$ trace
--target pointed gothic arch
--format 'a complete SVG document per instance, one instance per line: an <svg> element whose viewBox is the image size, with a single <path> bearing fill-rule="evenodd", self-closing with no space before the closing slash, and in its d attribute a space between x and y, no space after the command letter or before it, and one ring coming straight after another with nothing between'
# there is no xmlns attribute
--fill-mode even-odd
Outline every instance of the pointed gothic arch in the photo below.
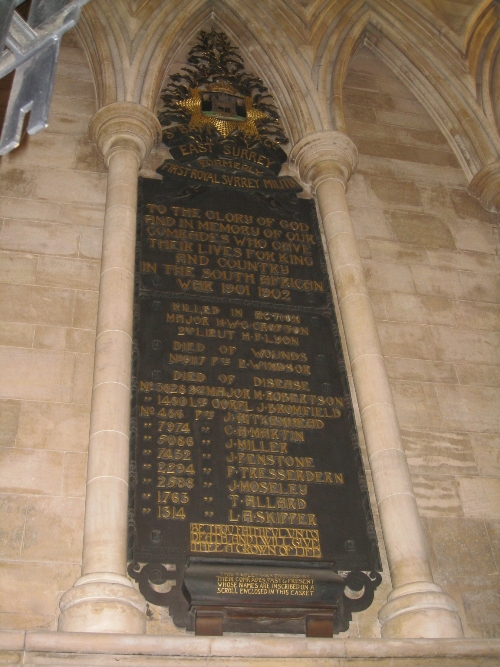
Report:
<svg viewBox="0 0 500 667"><path fill-rule="evenodd" d="M248 68L263 78L270 91L275 95L281 118L291 139L295 141L306 134L325 127L325 109L321 107L305 61L296 52L294 46L282 30L279 35L267 35L261 31L254 30L255 18L250 8L242 8L236 13L228 3L220 2L216 9L209 11L205 6L195 13L187 12L177 18L177 38L175 42L158 40L154 49L144 53L144 61L137 69L148 70L140 95L135 93L142 105L153 108L160 91L164 76L169 67L193 39L195 34L206 25L226 32L234 43L240 48ZM144 64L147 58L149 65ZM283 58L285 52L287 57Z"/></svg>
<svg viewBox="0 0 500 667"><path fill-rule="evenodd" d="M443 60L439 66L428 56L424 47L419 48L417 40L409 40L398 28L397 22L390 22L383 13L376 11L375 7L365 7L355 23L351 21L346 29L338 32L322 54L318 77L318 86L321 97L330 108L332 127L345 132L342 88L349 60L362 42L387 65L418 99L434 120L449 143L469 180L482 168L498 160L500 153L500 143L491 122L486 116L477 102L471 86L449 69L443 67Z"/></svg>

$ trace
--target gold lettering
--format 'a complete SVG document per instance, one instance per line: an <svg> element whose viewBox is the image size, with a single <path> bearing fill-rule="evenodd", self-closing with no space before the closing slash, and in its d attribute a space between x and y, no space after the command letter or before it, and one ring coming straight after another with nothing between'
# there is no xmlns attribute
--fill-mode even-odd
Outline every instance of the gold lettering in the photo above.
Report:
<svg viewBox="0 0 500 667"><path fill-rule="evenodd" d="M318 529L268 527L258 526L227 524L210 524L190 523L190 535L191 551L195 553L226 553L250 555L322 558ZM315 516L303 514L305 518ZM275 514L289 514L284 512Z"/></svg>

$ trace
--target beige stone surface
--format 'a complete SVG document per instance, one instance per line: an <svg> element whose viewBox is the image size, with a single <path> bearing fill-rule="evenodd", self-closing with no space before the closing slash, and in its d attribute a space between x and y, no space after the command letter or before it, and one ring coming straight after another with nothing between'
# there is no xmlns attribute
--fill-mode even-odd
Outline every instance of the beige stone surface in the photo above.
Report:
<svg viewBox="0 0 500 667"><path fill-rule="evenodd" d="M36 496L29 498L27 507L25 531L23 543L23 559L42 562L68 561L81 562L84 507L84 498L46 497Z"/></svg>
<svg viewBox="0 0 500 667"><path fill-rule="evenodd" d="M80 99L89 100L93 102L95 99L95 89L92 82L69 78L56 77L54 88L54 92L55 96L61 96Z"/></svg>
<svg viewBox="0 0 500 667"><path fill-rule="evenodd" d="M475 452L475 456L480 474L487 476L500 477L500 434L471 434L470 439Z"/></svg>
<svg viewBox="0 0 500 667"><path fill-rule="evenodd" d="M66 590L71 587L76 580L80 576L81 572L81 565L78 563L60 562L57 564L58 570L58 590L62 592Z"/></svg>
<svg viewBox="0 0 500 667"><path fill-rule="evenodd" d="M87 453L67 452L66 451L64 461L63 495L69 497L75 497L85 498L86 492L87 470Z"/></svg>
<svg viewBox="0 0 500 667"><path fill-rule="evenodd" d="M79 256L83 258L96 259L100 259L102 252L102 233L100 229L88 227L82 228L79 250Z"/></svg>
<svg viewBox="0 0 500 667"><path fill-rule="evenodd" d="M493 555L497 564L497 566L500 561L500 523L499 519L498 520L486 522L486 526L488 534Z"/></svg>
<svg viewBox="0 0 500 667"><path fill-rule="evenodd" d="M35 176L35 171L32 169L8 167L2 170L2 178L0 181L0 196L17 197L21 198L30 197L33 191Z"/></svg>
<svg viewBox="0 0 500 667"><path fill-rule="evenodd" d="M386 317L382 319L399 321L418 322L424 324L441 324L454 326L456 321L454 315L454 305L452 301L446 297L434 296L428 296L398 292L383 292L381 295L385 308Z"/></svg>
<svg viewBox="0 0 500 667"><path fill-rule="evenodd" d="M500 330L500 306L490 303L467 301L462 301L454 304L454 315L455 321L458 327L468 328L481 330L482 329L488 329L494 331Z"/></svg>
<svg viewBox="0 0 500 667"><path fill-rule="evenodd" d="M437 150L422 148L415 148L403 145L393 144L375 140L359 138L357 142L358 149L362 152L368 155L385 157L397 160L404 160L418 162L435 166L452 167L457 167L458 163L455 157L452 153ZM403 111L407 110L411 112L414 102L406 100L400 100L397 106L397 110ZM361 95L357 98L361 100Z"/></svg>
<svg viewBox="0 0 500 667"><path fill-rule="evenodd" d="M417 246L394 242L374 239L370 239L368 242L371 258L378 260L408 264L429 264L428 254L425 249Z"/></svg>
<svg viewBox="0 0 500 667"><path fill-rule="evenodd" d="M33 255L26 255L19 253L1 251L0 254L0 282L7 283L34 284L35 280L37 265L37 257Z"/></svg>
<svg viewBox="0 0 500 667"><path fill-rule="evenodd" d="M372 209L359 203L356 195L352 193L350 185L347 192L350 206L350 211L355 231L358 237L366 238L397 239L393 231L387 214L381 210Z"/></svg>
<svg viewBox="0 0 500 667"><path fill-rule="evenodd" d="M72 290L37 286L0 284L0 319L8 321L60 325L70 325L76 296Z"/></svg>
<svg viewBox="0 0 500 667"><path fill-rule="evenodd" d="M498 275L481 275L468 272L464 272L459 276L464 290L465 298L475 301L483 301L496 303L500 302L500 279Z"/></svg>
<svg viewBox="0 0 500 667"><path fill-rule="evenodd" d="M104 173L106 168L97 148L88 137L83 136L79 138L76 150L76 160L75 165L76 169L84 169Z"/></svg>
<svg viewBox="0 0 500 667"><path fill-rule="evenodd" d="M365 272L367 283L369 288L375 290L383 290L409 293L414 292L415 289L412 275L407 266L371 260L363 260L363 265Z"/></svg>
<svg viewBox="0 0 500 667"><path fill-rule="evenodd" d="M478 474L478 468L475 449L471 443L470 439L466 434L458 433L434 432L426 430L403 430L402 433L405 450L412 473L423 475L427 474L446 475L469 474Z"/></svg>
<svg viewBox="0 0 500 667"><path fill-rule="evenodd" d="M94 349L95 341L95 332L90 329L83 329L47 326L40 325L36 327L34 335L32 339L33 343L33 347L37 348L92 353Z"/></svg>
<svg viewBox="0 0 500 667"><path fill-rule="evenodd" d="M57 590L57 566L51 563L23 562L6 562L0 563L0 611L9 614L24 614L28 616L46 616L50 618L54 613L55 597ZM27 621L26 616L23 621Z"/></svg>
<svg viewBox="0 0 500 667"><path fill-rule="evenodd" d="M454 251L443 249L426 249L428 260L431 265L458 270L471 271L478 273L492 273L494 274L498 272L500 262L498 257L491 254L476 252Z"/></svg>
<svg viewBox="0 0 500 667"><path fill-rule="evenodd" d="M413 182L409 181L401 181L393 179L386 179L370 177L367 184L369 194L372 194L371 201L377 204L383 208L407 208L420 207L421 203L418 193L418 191Z"/></svg>
<svg viewBox="0 0 500 667"><path fill-rule="evenodd" d="M457 373L461 384L472 384L486 386L500 387L500 366L483 365L473 364L456 364Z"/></svg>
<svg viewBox="0 0 500 667"><path fill-rule="evenodd" d="M6 155L2 161L4 165L13 168L26 168L34 165L43 167L47 166L65 168L70 169L74 167L75 158L76 142L75 138L66 136L62 133L52 124L49 132L25 137L18 149Z"/></svg>
<svg viewBox="0 0 500 667"><path fill-rule="evenodd" d="M81 171L57 169L38 169L33 189L34 196L46 201L58 201L63 203L104 204L105 196L106 174ZM54 192L54 183L58 183L57 193Z"/></svg>
<svg viewBox="0 0 500 667"><path fill-rule="evenodd" d="M65 661L70 653L74 662L78 664L97 664L108 665L107 660L128 665L149 664L160 665L171 657L184 663L186 659L197 659L205 665L208 655L213 661L234 660L239 664L241 659L260 659L259 665L279 659L310 661L294 663L299 665L318 664L340 658L343 664L349 664L350 660L364 660L366 664L377 664L391 660L391 664L419 666L431 660L436 664L451 665L450 660L455 660L457 664L467 664L460 660L480 660L489 656L495 659L499 649L499 640L488 641L464 639L459 640L413 639L383 640L338 638L334 640L297 637L279 637L228 635L221 637L183 636L173 637L147 636L139 637L128 634L40 632L16 633L3 633L1 649L15 651L26 649L26 665L38 657L42 662L46 658ZM89 651L89 641L93 647Z"/></svg>
<svg viewBox="0 0 500 667"><path fill-rule="evenodd" d="M448 226L445 221L441 220L436 216L420 213L412 213L401 211L392 211L390 219L391 225L395 233L398 240L403 243L414 244L425 247L436 248L451 248L455 247L452 235Z"/></svg>
<svg viewBox="0 0 500 667"><path fill-rule="evenodd" d="M384 299L385 293L374 290L368 290L373 312L375 319L383 320L387 319L385 306Z"/></svg>
<svg viewBox="0 0 500 667"><path fill-rule="evenodd" d="M387 124L391 126L408 128L423 129L435 129L435 125L432 119L426 115L419 115L415 114L390 111L377 110L376 115L377 121L382 124Z"/></svg>
<svg viewBox="0 0 500 667"><path fill-rule="evenodd" d="M95 337L95 306L98 286L101 233L106 175L102 164L82 160L82 140L87 141L88 123L95 110L95 89L85 53L73 38L61 51L48 130L23 139L20 147L0 160L0 396L0 476L0 561L0 629L55 629L58 598L80 575L89 419L89 389Z"/></svg>
<svg viewBox="0 0 500 667"><path fill-rule="evenodd" d="M20 401L0 400L0 446L4 447L15 446L20 410Z"/></svg>
<svg viewBox="0 0 500 667"><path fill-rule="evenodd" d="M45 285L69 287L77 289L97 289L99 285L99 262L80 259L68 259L57 257L46 257L40 257L38 264L36 278L37 284Z"/></svg>
<svg viewBox="0 0 500 667"><path fill-rule="evenodd" d="M96 110L96 104L93 99L89 99L74 97L70 97L59 95L54 95L52 99L51 110L53 114L77 116L85 116L86 118L90 118Z"/></svg>
<svg viewBox="0 0 500 667"><path fill-rule="evenodd" d="M79 234L79 229L68 226L62 226L44 222L9 220L5 219L0 240L0 247L4 249L27 252L38 252L45 255L62 255L75 256L78 250Z"/></svg>
<svg viewBox="0 0 500 667"><path fill-rule="evenodd" d="M495 254L495 241L494 228L491 224L472 220L462 220L458 218L449 218L447 221L453 236L457 248L464 251L469 251L483 253Z"/></svg>
<svg viewBox="0 0 500 667"><path fill-rule="evenodd" d="M424 517L459 516L463 516L456 480L452 476L427 474L423 475L413 474L412 479L413 488L419 509L420 515Z"/></svg>
<svg viewBox="0 0 500 667"><path fill-rule="evenodd" d="M500 413L497 408L500 397L500 389L488 387L447 385L440 384L435 386L439 407L443 417L452 429L465 430L475 432L498 433L500 426Z"/></svg>
<svg viewBox="0 0 500 667"><path fill-rule="evenodd" d="M55 622L53 614L41 615L30 613L4 613L0 612L0 623L4 632L9 631L21 631L30 630L51 631L55 630ZM39 593L41 589L34 589L33 594Z"/></svg>
<svg viewBox="0 0 500 667"><path fill-rule="evenodd" d="M0 352L0 365L3 369L0 379L0 396L4 398L14 398L47 401L69 401L71 396L74 368L74 356L70 353L7 347L1 347Z"/></svg>
<svg viewBox="0 0 500 667"><path fill-rule="evenodd" d="M468 329L463 329L434 326L430 326L428 330L435 349L437 358L443 361L461 361L495 365L500 364L500 332L486 331L475 331Z"/></svg>
<svg viewBox="0 0 500 667"><path fill-rule="evenodd" d="M65 138L70 137L69 142L75 137L79 137L85 134L88 127L88 117L64 113L51 112L49 119L51 130L60 136ZM59 168L61 165L56 164Z"/></svg>
<svg viewBox="0 0 500 667"><path fill-rule="evenodd" d="M0 472L0 488L7 493L24 493L40 495L61 495L62 489L64 454L60 452L9 448L2 448L0 452L1 467Z"/></svg>
<svg viewBox="0 0 500 667"><path fill-rule="evenodd" d="M89 416L87 407L75 404L28 402L23 402L19 419L19 426L16 443L17 448L86 452L88 443Z"/></svg>
<svg viewBox="0 0 500 667"><path fill-rule="evenodd" d="M428 295L434 295L458 300L464 298L463 289L460 280L460 273L449 269L421 266L413 266L412 271L417 293Z"/></svg>
<svg viewBox="0 0 500 667"><path fill-rule="evenodd" d="M458 381L456 370L454 364L447 362L439 362L412 358L390 357L385 356L385 361L390 379L423 382L457 383Z"/></svg>
<svg viewBox="0 0 500 667"><path fill-rule="evenodd" d="M24 535L27 505L27 497L23 495L11 494L2 494L0 496L0 557L7 559L18 559L21 554Z"/></svg>
<svg viewBox="0 0 500 667"><path fill-rule="evenodd" d="M60 210L59 204L51 202L43 202L11 196L2 196L0 199L0 217L5 218L21 220L34 220L52 222L57 222Z"/></svg>
<svg viewBox="0 0 500 667"><path fill-rule="evenodd" d="M429 336L428 327L414 323L394 322L379 322L378 329L384 354L388 356L399 357L406 357L426 359L434 357L431 341Z"/></svg>
<svg viewBox="0 0 500 667"><path fill-rule="evenodd" d="M499 582L497 578L493 586L488 586L481 590L476 590L463 593L463 600L466 613L474 622L470 625L476 631L476 636L485 637L498 637L500 626L500 602L498 592Z"/></svg>
<svg viewBox="0 0 500 667"><path fill-rule="evenodd" d="M34 348L60 350L66 349L66 345L67 333L72 330L64 327L58 327L39 325L35 329L34 336L32 340Z"/></svg>
<svg viewBox="0 0 500 667"><path fill-rule="evenodd" d="M484 477L459 477L457 481L464 513L465 516L491 520L497 519L500 505L500 478Z"/></svg>
<svg viewBox="0 0 500 667"><path fill-rule="evenodd" d="M75 358L75 368L73 384L73 391L72 398L75 403L79 403L90 404L92 389L93 376L94 358L94 354L77 354Z"/></svg>
<svg viewBox="0 0 500 667"><path fill-rule="evenodd" d="M4 346L23 347L31 347L34 337L35 328L33 324L26 324L15 322L0 322L0 345Z"/></svg>
<svg viewBox="0 0 500 667"><path fill-rule="evenodd" d="M432 383L411 382L401 381L393 381L391 385L394 397L399 422L402 428L421 429L423 425L430 429L438 429L443 427L443 416L437 398L436 386Z"/></svg>
<svg viewBox="0 0 500 667"><path fill-rule="evenodd" d="M473 584L475 580L482 579L484 585L499 571L491 550L489 538L484 522L479 522L469 518L462 518L444 517L426 519L430 530L432 547L436 562L435 574L439 580L454 582L463 582L467 585Z"/></svg>
<svg viewBox="0 0 500 667"><path fill-rule="evenodd" d="M97 317L97 305L98 293L90 291L76 291L75 296L74 307L72 323L74 327L85 329L95 329Z"/></svg>
<svg viewBox="0 0 500 667"><path fill-rule="evenodd" d="M61 203L58 207L58 215L57 219L59 223L64 224L79 225L83 227L95 227L102 228L104 219L104 214L103 207L99 206L93 206L82 204L71 204ZM40 202L40 206L43 206L44 202Z"/></svg>
<svg viewBox="0 0 500 667"><path fill-rule="evenodd" d="M454 208L458 217L475 221L480 221L492 224L495 224L495 214L486 210L476 198L470 196L466 191L459 189L451 189L449 191Z"/></svg>

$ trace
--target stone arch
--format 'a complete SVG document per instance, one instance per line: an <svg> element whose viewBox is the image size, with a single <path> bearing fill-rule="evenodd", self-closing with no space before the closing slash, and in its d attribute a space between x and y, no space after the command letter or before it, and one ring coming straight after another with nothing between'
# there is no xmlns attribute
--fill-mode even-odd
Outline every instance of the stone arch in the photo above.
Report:
<svg viewBox="0 0 500 667"><path fill-rule="evenodd" d="M234 11L229 3L219 2L213 11L201 7L195 14L187 12L178 18L177 38L175 42L164 42L158 40L154 49L144 53L144 61L137 69L148 70L152 73L146 76L139 94L139 86L134 94L139 102L149 108L153 108L159 93L164 73L188 42L192 40L197 31L208 24L228 33L232 41L240 47L248 68L263 78L271 92L275 94L280 115L290 138L295 141L306 134L324 128L326 120L324 110L320 105L305 62L297 55L294 47L284 34L270 36L256 28L256 18L252 15L251 8L241 7L238 12ZM285 52L287 57L283 58Z"/></svg>
<svg viewBox="0 0 500 667"><path fill-rule="evenodd" d="M326 107L320 103L311 75L308 59L297 47L297 39L305 47L306 39L299 27L286 17L286 11L279 7L280 18L285 27L280 26L274 14L278 9L271 1L260 4L261 14L257 17L250 6L242 5L235 8L227 0L192 0L186 3L159 3L148 16L132 15L127 6L104 1L96 5L90 5L83 14L79 32L89 57L96 82L99 107L119 100L138 103L152 110L156 102L165 72L185 46L202 26L212 25L226 31L234 42L240 46L248 67L263 77L271 91L275 93L280 113L288 134L294 142L306 134L329 127ZM262 20L275 27L272 31L261 31Z"/></svg>
<svg viewBox="0 0 500 667"><path fill-rule="evenodd" d="M331 123L334 128L345 131L342 103L342 87L349 60L358 47L362 43L372 50L405 84L429 112L448 141L469 180L483 167L496 161L500 153L500 142L495 129L476 101L473 87L460 77L448 61L444 70L442 59L439 64L429 56L424 45L413 35L405 34L400 22L390 20L374 6L365 5L355 22L351 21L346 29L337 33L319 56L318 85L320 96L330 108Z"/></svg>
<svg viewBox="0 0 500 667"><path fill-rule="evenodd" d="M489 10L484 13L469 30L470 35L467 45L467 51L470 73L474 80L477 92L477 99L489 121L498 129L500 125L500 84L499 80L500 62L500 15L494 7L490 6Z"/></svg>
<svg viewBox="0 0 500 667"><path fill-rule="evenodd" d="M84 7L76 29L87 55L94 78L96 88L98 108L123 99L125 87L124 72L127 66L126 47L121 30L109 13L106 3L91 3Z"/></svg>

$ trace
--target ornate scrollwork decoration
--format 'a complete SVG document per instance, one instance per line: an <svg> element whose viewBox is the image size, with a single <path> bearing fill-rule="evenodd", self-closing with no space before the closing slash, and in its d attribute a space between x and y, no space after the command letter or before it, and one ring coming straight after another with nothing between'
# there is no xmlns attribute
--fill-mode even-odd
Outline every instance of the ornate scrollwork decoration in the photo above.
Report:
<svg viewBox="0 0 500 667"><path fill-rule="evenodd" d="M182 68L179 73L171 75L170 82L161 94L165 106L158 118L165 128L175 123L188 127L190 133L210 134L214 131L223 138L235 133L242 134L253 142L267 140L275 144L289 143L280 125L277 110L271 95L260 78L246 72L242 58L225 33L201 31L198 36L198 43L189 51L188 66Z"/></svg>
<svg viewBox="0 0 500 667"><path fill-rule="evenodd" d="M356 570L348 573L345 579L345 584L348 591L355 594L351 596L347 593L345 588L342 598L343 606L343 627L341 627L341 631L347 630L352 619L352 613L360 612L366 610L373 602L375 591L381 583L382 578L379 572L373 571L368 574ZM360 592L359 596L355 595Z"/></svg>
<svg viewBox="0 0 500 667"><path fill-rule="evenodd" d="M146 600L152 604L163 607L168 607L173 620L177 627L186 627L187 612L189 607L187 600L181 592L183 573L175 570L168 570L163 564L157 563L149 563L141 567L141 563L131 562L128 567L128 575L138 583L140 592ZM152 586L161 586L168 581L174 581L172 588L167 592L159 592Z"/></svg>

